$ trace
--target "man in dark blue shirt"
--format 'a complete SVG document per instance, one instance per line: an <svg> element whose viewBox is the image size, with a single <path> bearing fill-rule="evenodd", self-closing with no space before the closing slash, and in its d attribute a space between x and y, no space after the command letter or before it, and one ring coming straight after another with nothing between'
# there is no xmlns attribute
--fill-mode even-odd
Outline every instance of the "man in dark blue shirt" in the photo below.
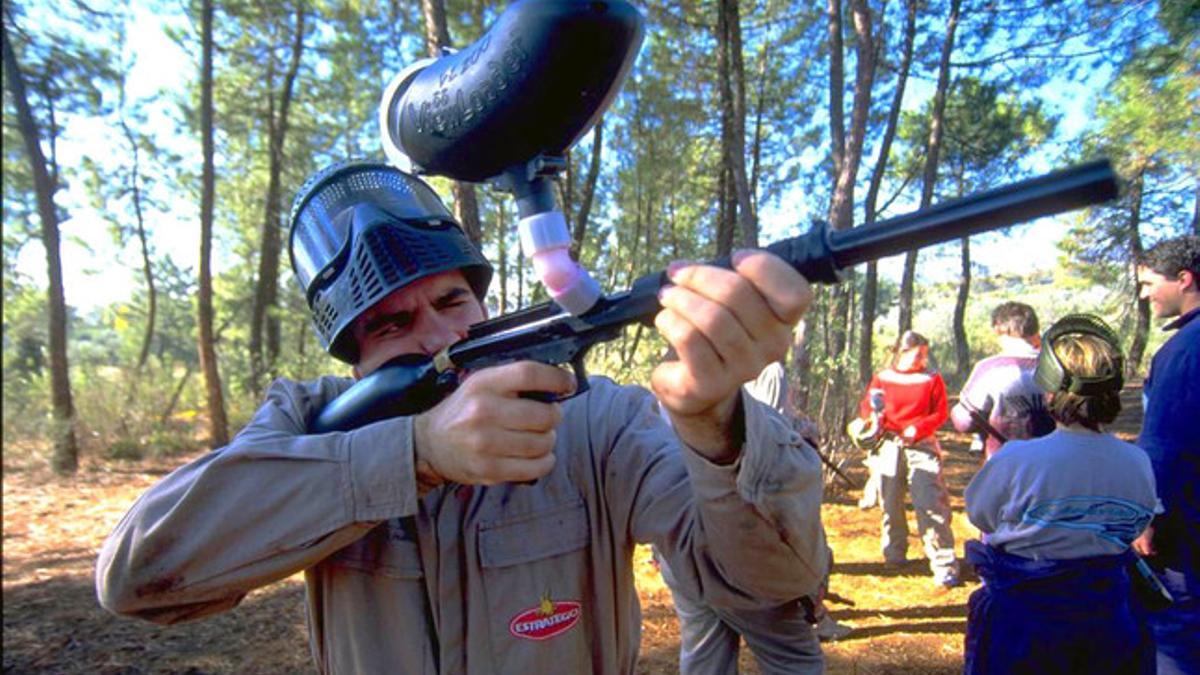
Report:
<svg viewBox="0 0 1200 675"><path fill-rule="evenodd" d="M1137 264L1139 296L1149 301L1155 317L1174 319L1163 328L1177 331L1154 356L1144 390L1145 419L1137 444L1149 454L1164 511L1133 546L1153 564L1177 601L1168 609L1148 612L1148 620L1157 645L1158 673L1200 674L1200 423L1196 420L1200 412L1200 319L1200 236L1191 235L1163 241L1146 251Z"/></svg>

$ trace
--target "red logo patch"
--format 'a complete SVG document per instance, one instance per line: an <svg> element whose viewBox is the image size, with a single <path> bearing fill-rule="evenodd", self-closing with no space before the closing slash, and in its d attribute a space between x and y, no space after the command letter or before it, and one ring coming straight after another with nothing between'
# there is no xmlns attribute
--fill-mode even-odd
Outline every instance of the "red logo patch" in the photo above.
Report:
<svg viewBox="0 0 1200 675"><path fill-rule="evenodd" d="M560 601L556 602L545 599L537 606L520 612L510 621L509 628L512 635L519 638L533 640L544 640L552 638L569 630L578 622L581 615L581 603L573 601Z"/></svg>

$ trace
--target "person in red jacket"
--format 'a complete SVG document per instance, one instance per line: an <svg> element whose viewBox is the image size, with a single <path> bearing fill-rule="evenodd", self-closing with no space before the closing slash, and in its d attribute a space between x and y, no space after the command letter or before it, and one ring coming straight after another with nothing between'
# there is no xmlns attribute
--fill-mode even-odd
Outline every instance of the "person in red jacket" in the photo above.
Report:
<svg viewBox="0 0 1200 675"><path fill-rule="evenodd" d="M882 511L882 546L884 558L889 563L898 564L906 561L908 527L904 507L904 491L908 487L935 583L946 588L960 585L958 561L955 552L948 492L941 474L941 450L934 433L948 418L948 408L945 384L940 374L927 371L929 343L925 337L911 330L901 336L894 350L892 366L874 375L860 404L860 413L864 419L872 415L871 392L877 390L883 392L884 407L882 418L886 438L880 448L875 468L879 474Z"/></svg>

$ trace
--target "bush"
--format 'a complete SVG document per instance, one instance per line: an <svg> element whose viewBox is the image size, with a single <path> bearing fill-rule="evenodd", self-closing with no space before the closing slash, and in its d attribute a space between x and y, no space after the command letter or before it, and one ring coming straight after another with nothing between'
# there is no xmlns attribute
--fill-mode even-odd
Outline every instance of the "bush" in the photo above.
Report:
<svg viewBox="0 0 1200 675"><path fill-rule="evenodd" d="M144 452L141 444L134 440L128 439L118 439L107 447L102 454L106 459L124 461L138 461L144 458Z"/></svg>
<svg viewBox="0 0 1200 675"><path fill-rule="evenodd" d="M186 434L166 429L155 429L146 439L144 444L149 451L151 456L155 458L173 457L189 453L199 448L199 443Z"/></svg>

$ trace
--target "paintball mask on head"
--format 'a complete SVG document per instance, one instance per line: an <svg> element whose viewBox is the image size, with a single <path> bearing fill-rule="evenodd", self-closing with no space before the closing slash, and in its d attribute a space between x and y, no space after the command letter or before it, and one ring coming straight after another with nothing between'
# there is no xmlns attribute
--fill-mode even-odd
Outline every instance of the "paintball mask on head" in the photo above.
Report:
<svg viewBox="0 0 1200 675"><path fill-rule="evenodd" d="M1105 322L1095 316L1084 314L1074 314L1063 317L1048 328L1042 337L1042 346L1034 375L1035 383L1044 391L1050 393L1063 391L1084 396L1092 396L1120 390L1123 385L1123 363L1119 338ZM1114 373L1101 377L1085 377L1067 372L1054 350L1054 343L1061 337L1073 334L1092 335L1108 343L1117 355L1117 362Z"/></svg>
<svg viewBox="0 0 1200 675"><path fill-rule="evenodd" d="M336 164L313 175L299 191L291 210L288 246L292 266L312 312L316 333L323 347L334 357L351 364L358 360L358 349L347 328L361 313L392 292L428 275L460 269L478 298L483 300L493 269L467 237L431 188L419 179L380 162L361 161Z"/></svg>

